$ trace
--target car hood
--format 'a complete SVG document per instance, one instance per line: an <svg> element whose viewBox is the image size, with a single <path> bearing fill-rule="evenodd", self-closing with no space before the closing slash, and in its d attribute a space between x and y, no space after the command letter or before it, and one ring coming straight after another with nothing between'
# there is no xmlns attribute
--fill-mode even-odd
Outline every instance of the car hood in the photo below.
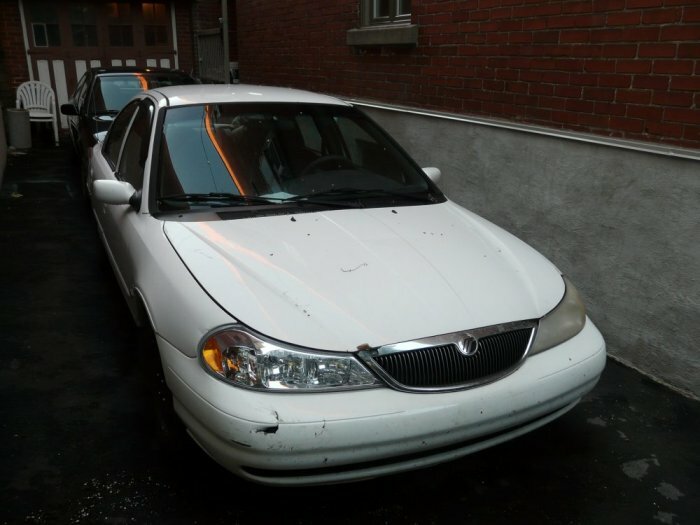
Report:
<svg viewBox="0 0 700 525"><path fill-rule="evenodd" d="M288 215L195 222L165 221L164 231L183 263L208 294L236 320L271 338L311 348L350 351L365 343L372 347L511 321L539 318L557 305L564 293L564 285L557 269L534 250L501 229L449 201L441 204L391 208L349 209Z"/></svg>

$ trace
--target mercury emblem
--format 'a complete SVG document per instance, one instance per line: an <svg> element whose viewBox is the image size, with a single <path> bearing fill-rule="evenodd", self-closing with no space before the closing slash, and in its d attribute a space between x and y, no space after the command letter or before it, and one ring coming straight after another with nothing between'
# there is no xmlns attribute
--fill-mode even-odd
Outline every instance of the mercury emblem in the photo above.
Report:
<svg viewBox="0 0 700 525"><path fill-rule="evenodd" d="M457 345L459 352L466 356L473 356L478 352L479 348L479 343L477 339L472 338L468 337L461 340L457 343Z"/></svg>

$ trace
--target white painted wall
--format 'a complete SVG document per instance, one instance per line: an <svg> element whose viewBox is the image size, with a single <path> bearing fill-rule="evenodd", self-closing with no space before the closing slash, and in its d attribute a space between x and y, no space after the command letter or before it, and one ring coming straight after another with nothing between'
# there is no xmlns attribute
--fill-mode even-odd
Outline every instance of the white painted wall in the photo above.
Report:
<svg viewBox="0 0 700 525"><path fill-rule="evenodd" d="M607 340L609 354L674 387L700 398L700 354L697 350L700 333L700 151L684 150L689 158L677 158L681 151L664 154L635 151L636 144L623 148L428 116L376 109L365 110L388 130L422 166L438 166L444 175L439 184L448 197L519 236L554 262L582 291L589 313Z"/></svg>

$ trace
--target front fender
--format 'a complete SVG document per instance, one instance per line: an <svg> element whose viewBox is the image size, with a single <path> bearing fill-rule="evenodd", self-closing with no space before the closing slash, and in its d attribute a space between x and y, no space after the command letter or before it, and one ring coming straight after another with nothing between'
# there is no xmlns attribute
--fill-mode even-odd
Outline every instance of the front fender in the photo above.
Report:
<svg viewBox="0 0 700 525"><path fill-rule="evenodd" d="M142 321L149 321L155 333L190 357L196 357L198 346L202 338L215 327L236 321L212 300L190 273L180 259L163 232L163 222L147 214L141 214L139 238L130 242L135 264L135 272L132 290L134 298L138 297L143 305Z"/></svg>

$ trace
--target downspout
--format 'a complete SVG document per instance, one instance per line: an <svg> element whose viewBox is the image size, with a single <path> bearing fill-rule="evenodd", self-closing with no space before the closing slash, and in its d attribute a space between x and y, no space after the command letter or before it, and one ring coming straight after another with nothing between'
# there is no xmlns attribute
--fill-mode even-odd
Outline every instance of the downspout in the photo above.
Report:
<svg viewBox="0 0 700 525"><path fill-rule="evenodd" d="M223 53L223 62L224 70L223 68L224 84L230 84L231 82L230 78L229 53L229 33L228 26L229 28L228 13L228 4L227 0L222 0L221 4L222 16L221 21L222 19Z"/></svg>
<svg viewBox="0 0 700 525"><path fill-rule="evenodd" d="M32 65L31 58L29 54L29 41L28 39L26 22L23 5L23 0L18 0L18 4L22 28L26 59L27 61L29 76L29 80L34 80L33 70Z"/></svg>
<svg viewBox="0 0 700 525"><path fill-rule="evenodd" d="M171 14L172 36L173 40L174 60L174 69L179 69L179 57L177 35L176 21L175 10L175 2L171 2Z"/></svg>

